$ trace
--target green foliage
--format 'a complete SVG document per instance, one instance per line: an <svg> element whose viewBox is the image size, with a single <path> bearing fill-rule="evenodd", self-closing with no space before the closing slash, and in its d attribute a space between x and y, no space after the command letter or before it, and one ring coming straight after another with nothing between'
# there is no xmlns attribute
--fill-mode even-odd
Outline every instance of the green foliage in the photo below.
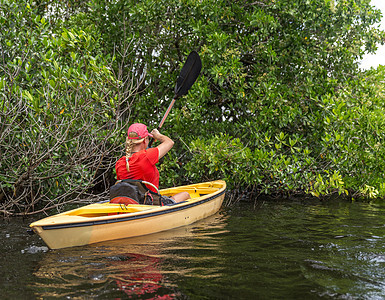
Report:
<svg viewBox="0 0 385 300"><path fill-rule="evenodd" d="M93 189L95 178L103 178L112 173L116 158L121 154L125 129L130 122L141 122L156 127L170 102L178 73L189 52L197 49L202 59L202 73L188 95L177 101L161 131L178 141L173 150L161 161L161 186L224 178L234 190L251 191L256 194L285 194L308 193L318 197L334 193L348 193L352 197L385 197L384 174L384 67L362 73L357 63L365 53L375 51L377 45L385 40L385 33L374 26L382 15L370 5L370 0L281 0L256 2L215 0L106 1L102 0L76 1L52 1L46 7L39 2L0 0L0 40L2 60L0 71L0 149L2 156L0 167L2 210L34 210L35 203L50 201L68 191L64 200Z"/></svg>
<svg viewBox="0 0 385 300"><path fill-rule="evenodd" d="M311 182L309 190L307 190L307 194L308 192L314 196L318 197L323 194L328 194L333 190L338 190L338 194L344 193L348 194L348 191L344 188L345 186L341 176L338 171L334 171L333 175L332 173L331 175L326 169L326 178L320 174L319 173L314 184Z"/></svg>
<svg viewBox="0 0 385 300"><path fill-rule="evenodd" d="M269 193L293 193L314 191L313 182L329 182L317 186L317 195L351 190L355 197L365 183L378 187L382 176L379 167L374 178L368 164L370 160L376 161L380 155L369 149L363 150L364 144L354 142L358 135L370 135L362 123L368 117L382 118L377 106L362 106L368 79L361 75L357 62L366 51L373 51L377 42L384 38L384 33L371 26L381 17L366 1L315 1L275 1L250 5L244 2L212 1L158 1L156 7L149 1L121 3L110 11L134 31L141 27L145 39L135 48L139 57L151 56L146 61L151 70L146 81L147 91L136 108L145 113L144 105L150 104L158 114L160 120L166 102L153 97L160 90L165 95L173 81L168 74L177 74L175 60L192 49L199 49L203 64L203 73L186 98L174 108L166 124L173 124L173 134L176 139L183 140L172 160L182 166L164 180L164 184L169 183L168 178L184 178L185 167L192 181L224 177L234 188L253 187L254 191ZM233 138L240 154L236 155L231 147ZM220 138L211 136L219 132L226 134ZM332 178L336 174L342 178L340 182ZM225 137L225 145L219 140ZM367 172L368 176L361 176L362 172ZM376 136L381 140L382 134Z"/></svg>
<svg viewBox="0 0 385 300"><path fill-rule="evenodd" d="M80 195L89 194L91 187L98 183L105 172L113 166L113 162L106 162L105 157L110 158L120 144L116 130L121 128L121 123L116 114L121 100L117 94L121 84L115 77L107 61L101 55L98 34L78 29L52 26L45 18L37 14L37 7L22 1L9 3L3 1L2 5L6 7L7 18L3 18L1 22L0 44L4 45L2 49L3 64L0 70L0 120L1 125L0 150L2 157L0 164L1 187L0 200L5 199L1 210L7 213L23 213L40 208L44 205L54 206L61 202L70 201ZM55 197L57 202L51 202Z"/></svg>

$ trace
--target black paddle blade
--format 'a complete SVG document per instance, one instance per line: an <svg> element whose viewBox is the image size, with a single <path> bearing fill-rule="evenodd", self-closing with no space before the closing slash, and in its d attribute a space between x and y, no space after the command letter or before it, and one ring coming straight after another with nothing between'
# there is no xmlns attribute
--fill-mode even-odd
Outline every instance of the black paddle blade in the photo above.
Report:
<svg viewBox="0 0 385 300"><path fill-rule="evenodd" d="M188 91L194 83L199 75L202 67L201 59L196 51L192 51L187 58L186 62L182 68L179 76L176 83L175 90L175 94L174 99L176 99L187 94Z"/></svg>

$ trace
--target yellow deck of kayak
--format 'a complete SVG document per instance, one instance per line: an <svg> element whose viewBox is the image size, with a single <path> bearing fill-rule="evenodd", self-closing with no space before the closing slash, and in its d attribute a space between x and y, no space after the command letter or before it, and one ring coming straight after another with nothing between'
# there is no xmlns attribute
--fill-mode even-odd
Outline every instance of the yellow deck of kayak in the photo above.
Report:
<svg viewBox="0 0 385 300"><path fill-rule="evenodd" d="M29 225L42 238L49 248L54 249L85 245L98 242L144 235L166 230L190 224L213 214L217 212L221 206L225 195L226 183L221 180L203 183L165 189L159 192L165 196L170 196L186 190L190 195L191 199L182 203L169 206L159 206L132 204L128 205L112 204L105 202L92 204L45 218Z"/></svg>

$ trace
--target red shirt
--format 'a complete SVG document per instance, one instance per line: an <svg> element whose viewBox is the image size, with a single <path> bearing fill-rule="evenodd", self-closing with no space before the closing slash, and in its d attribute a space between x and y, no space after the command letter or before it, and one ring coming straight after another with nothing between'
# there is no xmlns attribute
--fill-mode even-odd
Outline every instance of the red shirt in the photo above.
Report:
<svg viewBox="0 0 385 300"><path fill-rule="evenodd" d="M127 172L126 165L126 157L124 156L118 160L115 167L117 176L117 180L130 179L138 179L150 182L159 188L159 172L155 165L159 160L159 149L155 147L140 151L132 155L129 160L129 172ZM152 190L155 192L151 186L147 186Z"/></svg>

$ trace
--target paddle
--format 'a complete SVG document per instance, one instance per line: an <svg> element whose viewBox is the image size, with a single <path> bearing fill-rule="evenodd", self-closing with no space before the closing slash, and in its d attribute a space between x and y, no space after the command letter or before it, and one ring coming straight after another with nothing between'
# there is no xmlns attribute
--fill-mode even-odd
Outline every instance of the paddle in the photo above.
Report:
<svg viewBox="0 0 385 300"><path fill-rule="evenodd" d="M196 80L200 73L202 65L200 57L196 51L192 51L189 55L184 65L181 70L178 78L176 84L174 92L174 96L161 121L157 129L160 130L163 125L175 102L178 98L183 96L187 94L189 90ZM148 146L150 148L154 140L152 137Z"/></svg>

